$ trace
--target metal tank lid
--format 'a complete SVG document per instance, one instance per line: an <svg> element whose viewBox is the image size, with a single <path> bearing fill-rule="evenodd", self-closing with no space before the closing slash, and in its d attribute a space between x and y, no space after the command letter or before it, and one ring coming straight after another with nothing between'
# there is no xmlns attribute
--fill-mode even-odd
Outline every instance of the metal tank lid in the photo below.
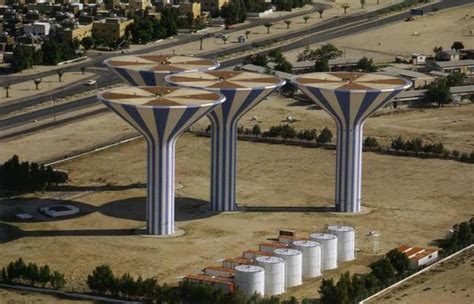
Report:
<svg viewBox="0 0 474 304"><path fill-rule="evenodd" d="M320 243L315 241L309 240L298 240L291 243L294 245L304 247L320 247L321 245Z"/></svg>
<svg viewBox="0 0 474 304"><path fill-rule="evenodd" d="M258 256L260 257L256 257L256 261L264 263L273 263L273 264L285 262L284 261L282 258L274 256Z"/></svg>
<svg viewBox="0 0 474 304"><path fill-rule="evenodd" d="M311 238L324 240L337 239L337 236L333 234L327 233L311 233L310 236Z"/></svg>
<svg viewBox="0 0 474 304"><path fill-rule="evenodd" d="M356 230L354 228L350 226L338 225L329 225L327 229L330 230L334 231L347 232Z"/></svg>
<svg viewBox="0 0 474 304"><path fill-rule="evenodd" d="M261 266L249 265L240 265L235 267L235 270L241 272L260 272L264 271L264 268L260 267Z"/></svg>
<svg viewBox="0 0 474 304"><path fill-rule="evenodd" d="M281 248L279 249L275 249L274 252L276 254L288 256L294 256L303 254L298 250L297 249Z"/></svg>

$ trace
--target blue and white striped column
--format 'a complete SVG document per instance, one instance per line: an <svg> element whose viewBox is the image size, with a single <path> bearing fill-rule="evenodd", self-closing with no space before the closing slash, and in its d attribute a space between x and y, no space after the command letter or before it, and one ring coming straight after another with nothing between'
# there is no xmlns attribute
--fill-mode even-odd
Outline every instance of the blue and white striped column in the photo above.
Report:
<svg viewBox="0 0 474 304"><path fill-rule="evenodd" d="M213 211L222 212L235 210L237 207L236 199L237 151L237 125L241 117L274 91L277 87L267 88L231 89L225 89L213 90L222 94L226 97L226 101L221 105L215 108L208 116L211 122L211 207Z"/></svg>
<svg viewBox="0 0 474 304"><path fill-rule="evenodd" d="M308 85L298 84L297 82L298 87L312 100L318 104L335 119L337 126L336 180L336 189L335 198L336 210L340 212L359 212L361 207L361 190L363 131L363 123L369 116L389 102L394 97L406 88L399 86L390 90L379 90L375 89L365 90L344 90L320 88Z"/></svg>
<svg viewBox="0 0 474 304"><path fill-rule="evenodd" d="M138 130L145 138L147 142L147 205L146 209L147 233L153 235L170 235L174 233L175 227L174 221L175 217L175 193L174 189L175 179L175 144L178 136L192 124L205 115L217 105L195 106L182 106L173 108L161 107L142 107L134 105L109 102L99 95L99 99L126 121Z"/></svg>

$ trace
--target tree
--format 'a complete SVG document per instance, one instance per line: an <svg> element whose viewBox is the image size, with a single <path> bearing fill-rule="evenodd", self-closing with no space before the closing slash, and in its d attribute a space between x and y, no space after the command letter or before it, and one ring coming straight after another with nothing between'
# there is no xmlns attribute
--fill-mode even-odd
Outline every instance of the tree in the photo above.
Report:
<svg viewBox="0 0 474 304"><path fill-rule="evenodd" d="M362 10L363 9L366 3L366 0L360 0L361 6Z"/></svg>
<svg viewBox="0 0 474 304"><path fill-rule="evenodd" d="M386 255L390 262L397 272L400 275L404 274L407 269L408 271L408 269L410 265L410 261L406 254L402 252L397 249L393 249L386 254Z"/></svg>
<svg viewBox="0 0 474 304"><path fill-rule="evenodd" d="M336 285L337 293L338 303L349 303L350 301L350 292L351 284L350 273L348 272L344 272L346 273L341 274L339 280Z"/></svg>
<svg viewBox="0 0 474 304"><path fill-rule="evenodd" d="M269 22L263 25L267 28L267 34L270 34L270 29L273 25L273 24Z"/></svg>
<svg viewBox="0 0 474 304"><path fill-rule="evenodd" d="M391 147L396 151L401 151L406 150L406 147L405 142L400 135L399 137L394 140L392 140Z"/></svg>
<svg viewBox="0 0 474 304"><path fill-rule="evenodd" d="M112 271L108 265L101 265L95 268L92 275L88 275L87 280L87 284L90 289L95 292L101 295L104 295L112 290L115 283L115 278Z"/></svg>
<svg viewBox="0 0 474 304"><path fill-rule="evenodd" d="M261 134L261 130L258 124L257 124L253 126L252 130L252 134L256 136L260 136Z"/></svg>
<svg viewBox="0 0 474 304"><path fill-rule="evenodd" d="M322 58L317 58L315 62L314 70L317 72L324 72L329 71L329 59L326 57L320 57Z"/></svg>
<svg viewBox="0 0 474 304"><path fill-rule="evenodd" d="M85 74L86 68L85 66L81 66L81 73L84 74Z"/></svg>
<svg viewBox="0 0 474 304"><path fill-rule="evenodd" d="M356 68L364 72L375 72L377 71L377 67L376 66L373 62L373 60L372 58L368 59L367 57L362 57L358 62Z"/></svg>
<svg viewBox="0 0 474 304"><path fill-rule="evenodd" d="M425 92L424 99L426 103L436 103L439 107L443 104L447 104L453 101L451 93L448 84L447 79L439 79L428 85L427 91Z"/></svg>
<svg viewBox="0 0 474 304"><path fill-rule="evenodd" d="M323 16L323 14L325 10L323 7L320 7L318 10L318 12L320 16L321 19Z"/></svg>
<svg viewBox="0 0 474 304"><path fill-rule="evenodd" d="M369 265L369 266L372 270L372 274L379 280L383 283L385 284L389 283L392 278L394 277L395 273L395 269L387 258L383 258L379 260Z"/></svg>
<svg viewBox="0 0 474 304"><path fill-rule="evenodd" d="M451 49L454 50L458 52L463 49L465 48L463 43L460 41L456 41L452 44Z"/></svg>
<svg viewBox="0 0 474 304"><path fill-rule="evenodd" d="M284 22L287 26L287 29L289 29L292 22L291 20L284 20Z"/></svg>
<svg viewBox="0 0 474 304"><path fill-rule="evenodd" d="M361 299L365 298L368 293L368 291L365 285L364 275L360 275L356 274L352 276L352 280L350 286L350 298L355 300L357 301Z"/></svg>
<svg viewBox="0 0 474 304"><path fill-rule="evenodd" d="M307 24L307 22L310 18L310 17L306 15L307 16L303 16L304 23Z"/></svg>
<svg viewBox="0 0 474 304"><path fill-rule="evenodd" d="M323 144L331 142L332 140L333 135L331 131L326 127L321 131L321 132L317 139L317 141L319 144Z"/></svg>
<svg viewBox="0 0 474 304"><path fill-rule="evenodd" d="M251 34L251 31L247 30L246 32L245 30L245 35L246 39L249 39L249 34Z"/></svg>
<svg viewBox="0 0 474 304"><path fill-rule="evenodd" d="M323 278L319 291L320 295L320 299L322 304L330 304L339 303L339 300L337 290L335 285L333 279L325 279Z"/></svg>
<svg viewBox="0 0 474 304"><path fill-rule="evenodd" d="M255 55L249 55L246 59L246 61L252 64L264 67L267 67L268 61L269 61L267 56L264 54L257 54Z"/></svg>
<svg viewBox="0 0 474 304"><path fill-rule="evenodd" d="M40 267L38 277L38 281L43 288L47 285L46 284L50 281L51 272L50 269L48 265L43 265L45 266Z"/></svg>
<svg viewBox="0 0 474 304"><path fill-rule="evenodd" d="M94 46L94 41L92 37L84 37L80 42L82 46L83 46L86 51L90 49Z"/></svg>
<svg viewBox="0 0 474 304"><path fill-rule="evenodd" d="M36 90L39 90L39 85L42 81L42 79L40 78L37 79L36 80L35 78L34 83L36 87Z"/></svg>
<svg viewBox="0 0 474 304"><path fill-rule="evenodd" d="M363 146L366 148L372 149L376 149L380 148L380 146L376 139L376 138L368 136L364 141Z"/></svg>
<svg viewBox="0 0 474 304"><path fill-rule="evenodd" d="M11 87L11 86L10 84L6 84L5 86L4 84L5 94L6 94L5 97L8 98L10 97L9 92L9 91Z"/></svg>
<svg viewBox="0 0 474 304"><path fill-rule="evenodd" d="M64 275L56 271L54 271L50 277L50 283L52 287L52 288L57 290L62 288L65 284L65 282Z"/></svg>
<svg viewBox="0 0 474 304"><path fill-rule="evenodd" d="M64 73L65 72L61 69L58 69L57 72L58 78L60 83L61 81L62 83L62 77Z"/></svg>
<svg viewBox="0 0 474 304"><path fill-rule="evenodd" d="M33 263L29 263L26 268L26 278L28 279L31 286L34 286L37 281L38 281L39 277L39 270L37 265Z"/></svg>
<svg viewBox="0 0 474 304"><path fill-rule="evenodd" d="M246 11L240 0L232 0L227 3L224 4L221 8L221 16L225 21L225 25L229 26L237 23L241 23L245 21L247 17Z"/></svg>
<svg viewBox="0 0 474 304"><path fill-rule="evenodd" d="M350 6L348 3L344 3L344 5L343 3L341 7L344 9L344 14L347 14L347 10L351 7Z"/></svg>
<svg viewBox="0 0 474 304"><path fill-rule="evenodd" d="M227 36L224 36L221 38L223 41L225 45L228 39L228 37Z"/></svg>
<svg viewBox="0 0 474 304"><path fill-rule="evenodd" d="M449 87L456 86L462 86L464 83L465 74L464 73L456 72L447 76L446 80Z"/></svg>
<svg viewBox="0 0 474 304"><path fill-rule="evenodd" d="M25 69L31 68L33 64L34 60L34 53L33 51L30 47L26 46L21 45L14 47L11 65L11 69L15 72L20 72Z"/></svg>

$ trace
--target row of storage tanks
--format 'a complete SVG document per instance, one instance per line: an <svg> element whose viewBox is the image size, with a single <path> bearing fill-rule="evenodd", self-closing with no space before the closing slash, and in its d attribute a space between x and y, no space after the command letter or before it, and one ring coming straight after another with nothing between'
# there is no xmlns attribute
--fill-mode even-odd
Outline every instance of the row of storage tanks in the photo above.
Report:
<svg viewBox="0 0 474 304"><path fill-rule="evenodd" d="M349 226L329 225L325 233L311 233L309 238L300 238L288 235L280 235L277 242L260 244L258 251L254 250L245 251L242 257L224 260L222 267L209 267L204 270L204 276L212 276L213 281L220 278L224 282L234 283L244 294L249 295L256 293L269 296L283 294L287 288L301 285L304 279L321 276L323 270L337 269L337 263L355 260L355 229ZM231 292L233 288L226 288L226 291Z"/></svg>

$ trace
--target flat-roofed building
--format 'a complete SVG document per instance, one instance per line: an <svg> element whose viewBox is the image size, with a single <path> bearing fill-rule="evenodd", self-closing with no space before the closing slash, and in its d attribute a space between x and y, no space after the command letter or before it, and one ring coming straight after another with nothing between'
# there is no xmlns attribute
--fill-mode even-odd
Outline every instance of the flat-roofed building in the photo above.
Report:
<svg viewBox="0 0 474 304"><path fill-rule="evenodd" d="M431 67L435 70L442 72L453 74L451 73L463 73L467 75L467 76L474 75L474 59L467 59L469 60L449 61L438 61L431 63Z"/></svg>
<svg viewBox="0 0 474 304"><path fill-rule="evenodd" d="M133 19L128 19L122 18L116 17L118 18L107 18L104 20L93 22L92 31L92 36L96 38L101 38L105 40L110 42L119 40L125 35L125 31L128 26L133 23Z"/></svg>
<svg viewBox="0 0 474 304"><path fill-rule="evenodd" d="M71 29L63 29L62 34L64 41L71 42L74 40L82 41L85 37L91 37L92 35L92 29L93 23L88 23L90 24L81 25L77 25L75 28Z"/></svg>
<svg viewBox="0 0 474 304"><path fill-rule="evenodd" d="M435 76L429 75L422 73L405 69L394 67L389 66L380 70L379 73L392 76L396 76L405 78L411 80L413 83L413 87L416 88L421 88L433 82L436 78Z"/></svg>

